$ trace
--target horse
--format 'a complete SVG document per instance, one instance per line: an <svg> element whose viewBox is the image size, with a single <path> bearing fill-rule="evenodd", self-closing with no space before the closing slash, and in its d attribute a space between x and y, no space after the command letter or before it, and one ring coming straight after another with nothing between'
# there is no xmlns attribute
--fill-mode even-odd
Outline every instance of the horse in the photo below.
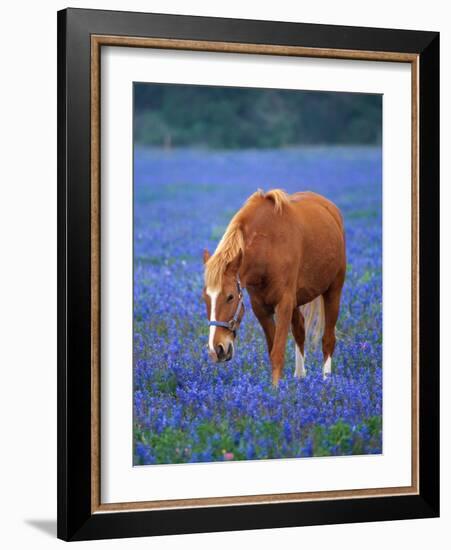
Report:
<svg viewBox="0 0 451 550"><path fill-rule="evenodd" d="M286 344L290 326L295 342L296 348L294 377L299 378L306 376L304 345L306 337L317 343L322 335L323 379L330 377L332 370L332 356L336 345L335 327L339 313L341 295L346 273L346 253L343 217L337 206L325 197L309 191L289 195L281 189L273 189L265 193L261 189L251 195L231 220L213 255L204 249L204 286L203 291L209 327L208 351L213 362L229 361L234 357L236 335L244 314L244 288L248 293L252 309L262 328L265 336L272 370L272 384L277 387L283 371Z"/></svg>

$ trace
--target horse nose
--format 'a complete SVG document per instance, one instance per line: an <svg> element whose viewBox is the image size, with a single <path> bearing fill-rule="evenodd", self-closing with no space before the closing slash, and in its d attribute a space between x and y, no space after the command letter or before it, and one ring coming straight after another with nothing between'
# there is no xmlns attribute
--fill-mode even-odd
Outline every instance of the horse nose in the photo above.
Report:
<svg viewBox="0 0 451 550"><path fill-rule="evenodd" d="M223 361L225 357L225 350L223 344L218 344L215 348L216 353L218 362L219 361Z"/></svg>

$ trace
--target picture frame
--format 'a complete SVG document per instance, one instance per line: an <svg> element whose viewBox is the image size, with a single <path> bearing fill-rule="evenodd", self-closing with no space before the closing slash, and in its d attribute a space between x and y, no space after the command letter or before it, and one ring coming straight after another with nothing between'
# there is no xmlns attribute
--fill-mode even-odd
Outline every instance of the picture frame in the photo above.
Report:
<svg viewBox="0 0 451 550"><path fill-rule="evenodd" d="M439 140L439 33L432 32L368 28L78 9L58 11L58 537L64 540L80 540L281 527L435 517L439 515ZM184 499L155 503L119 502L112 505L101 502L100 479L100 298L101 278L100 267L101 179L100 101L101 49L106 46L120 48L148 48L181 51L204 51L248 55L337 59L408 63L411 68L411 157L412 191L411 216L412 243L411 258L412 292L412 425L412 477L410 486L367 489L223 497L206 499Z"/></svg>

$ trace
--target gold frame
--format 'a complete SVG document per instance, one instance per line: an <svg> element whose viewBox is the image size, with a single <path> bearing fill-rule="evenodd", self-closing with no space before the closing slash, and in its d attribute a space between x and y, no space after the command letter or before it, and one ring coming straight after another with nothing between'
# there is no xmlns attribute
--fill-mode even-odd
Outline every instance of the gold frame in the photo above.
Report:
<svg viewBox="0 0 451 550"><path fill-rule="evenodd" d="M419 276L419 75L419 55L394 52L381 52L254 44L100 35L91 35L91 335L91 513L98 513L140 510L157 510L179 508L276 503L281 502L303 502L307 501L409 495L419 495ZM412 177L412 268L412 386L411 391L412 413L412 477L410 486L366 489L273 494L168 500L101 504L100 494L100 183L100 52L102 46L113 46L237 53L324 58L366 60L411 63L412 123L411 149Z"/></svg>

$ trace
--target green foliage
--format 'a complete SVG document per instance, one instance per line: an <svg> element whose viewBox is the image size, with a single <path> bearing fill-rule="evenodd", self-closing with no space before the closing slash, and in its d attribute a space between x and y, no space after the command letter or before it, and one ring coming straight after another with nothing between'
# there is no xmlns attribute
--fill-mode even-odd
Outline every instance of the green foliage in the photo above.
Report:
<svg viewBox="0 0 451 550"><path fill-rule="evenodd" d="M361 435L362 428L369 433L370 438L376 442L380 440L382 428L382 421L380 416L375 416L367 419L353 429L350 425L340 420L328 427L320 426L315 426L313 437L313 456L348 455L363 454L363 443Z"/></svg>
<svg viewBox="0 0 451 550"><path fill-rule="evenodd" d="M134 103L135 107L134 130L136 143L151 146L200 146L219 149L270 148L304 144L380 144L382 132L382 100L380 95L368 94L224 87L136 83L134 87Z"/></svg>
<svg viewBox="0 0 451 550"><path fill-rule="evenodd" d="M190 456L209 448L212 460L243 460L247 459L244 443L244 430L252 434L252 440L262 443L255 446L255 455L262 459L278 458L284 443L285 435L279 422L266 421L260 422L250 418L240 417L232 426L227 420L218 424L213 422L203 422L197 425L194 435L168 426L159 434L135 428L135 442L140 442L150 446L153 450L157 463L180 463L189 461ZM361 434L363 427L376 447L381 436L382 425L381 418L376 416L369 418L354 428L341 420L327 427L316 425L306 426L298 442L297 451L293 456L302 456L301 449L309 439L313 442L312 456L332 456L367 454L363 447ZM170 389L164 387L165 382L162 381L160 390ZM136 464L141 462L135 456Z"/></svg>

